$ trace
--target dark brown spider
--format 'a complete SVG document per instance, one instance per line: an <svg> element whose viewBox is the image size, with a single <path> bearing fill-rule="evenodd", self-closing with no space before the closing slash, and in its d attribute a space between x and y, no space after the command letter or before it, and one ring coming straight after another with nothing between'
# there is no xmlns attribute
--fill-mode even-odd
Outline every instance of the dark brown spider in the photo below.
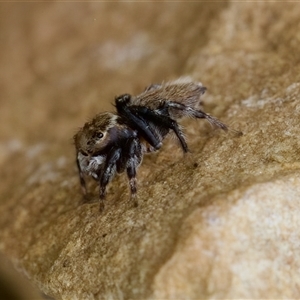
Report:
<svg viewBox="0 0 300 300"><path fill-rule="evenodd" d="M200 97L206 90L201 83L193 81L189 78L181 78L174 81L148 86L144 92L137 96L125 94L115 98L116 113L105 112L100 113L82 127L74 137L77 155L77 163L81 186L85 196L87 191L84 175L91 176L100 183L100 210L104 210L104 200L106 192L106 186L116 173L121 173L126 171L129 181L131 197L135 199L136 191L136 171L142 160L144 154L155 151L161 148L163 140L169 133L173 132L179 140L183 152L188 152L188 147L185 138L177 120L185 116L196 118L204 118L212 124L224 130L228 129L226 125L197 108L200 103Z"/></svg>

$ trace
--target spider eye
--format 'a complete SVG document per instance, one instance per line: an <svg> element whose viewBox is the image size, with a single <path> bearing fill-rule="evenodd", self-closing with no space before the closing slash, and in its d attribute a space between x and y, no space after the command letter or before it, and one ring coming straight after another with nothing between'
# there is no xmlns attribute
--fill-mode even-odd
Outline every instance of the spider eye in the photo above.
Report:
<svg viewBox="0 0 300 300"><path fill-rule="evenodd" d="M98 132L94 134L93 137L93 138L100 139L104 136L102 132Z"/></svg>

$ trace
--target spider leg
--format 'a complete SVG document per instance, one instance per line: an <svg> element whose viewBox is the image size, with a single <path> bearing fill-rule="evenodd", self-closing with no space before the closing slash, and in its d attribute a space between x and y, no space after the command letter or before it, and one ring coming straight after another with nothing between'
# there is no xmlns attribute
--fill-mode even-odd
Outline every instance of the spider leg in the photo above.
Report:
<svg viewBox="0 0 300 300"><path fill-rule="evenodd" d="M136 129L140 132L147 142L157 150L158 149L162 146L162 142L161 141L157 135L152 129L145 119L138 116L132 112L131 108L132 107L128 105L131 96L127 94L120 96L115 99L116 107L119 114L126 119L127 123L132 127Z"/></svg>
<svg viewBox="0 0 300 300"><path fill-rule="evenodd" d="M142 159L142 153L140 144L138 140L137 139L133 139L129 146L128 151L128 159L126 171L127 171L127 176L128 176L131 195L131 199L133 200L135 206L137 206L138 205L136 199L137 185L136 174L136 170Z"/></svg>
<svg viewBox="0 0 300 300"><path fill-rule="evenodd" d="M189 151L188 148L184 135L179 126L177 122L174 120L168 117L169 121L169 125L170 127L175 133L181 144L181 146L184 152L187 153Z"/></svg>
<svg viewBox="0 0 300 300"><path fill-rule="evenodd" d="M80 181L82 191L84 196L88 195L87 194L87 190L86 183L84 178L83 173L81 169L78 157L78 153L77 155L76 162L78 169Z"/></svg>
<svg viewBox="0 0 300 300"><path fill-rule="evenodd" d="M127 168L127 174L129 181L130 190L131 196L132 201L133 199L134 206L136 206L138 205L136 199L137 188L136 171L136 167L132 164L130 164Z"/></svg>
<svg viewBox="0 0 300 300"><path fill-rule="evenodd" d="M141 116L144 119L151 123L158 128L158 132L161 128L163 128L165 132L162 137L162 138L168 133L170 129L173 130L180 142L182 148L185 153L188 152L188 148L184 135L179 126L177 122L168 116L166 112L164 112L164 107L156 110L152 110L146 107L140 106L131 106L130 108L137 114Z"/></svg>
<svg viewBox="0 0 300 300"><path fill-rule="evenodd" d="M115 174L116 170L116 163L120 157L121 152L121 148L112 148L109 154L105 163L105 165L99 180L100 190L99 194L100 202L100 211L104 211L104 201L106 193L106 187L109 182Z"/></svg>
<svg viewBox="0 0 300 300"><path fill-rule="evenodd" d="M196 110L189 106L187 106L181 103L170 101L166 101L164 105L168 107L180 110L188 116L194 117L197 118L202 118L206 119L209 123L218 127L226 131L228 130L228 127L223 123L216 118L213 117L207 114L201 110Z"/></svg>

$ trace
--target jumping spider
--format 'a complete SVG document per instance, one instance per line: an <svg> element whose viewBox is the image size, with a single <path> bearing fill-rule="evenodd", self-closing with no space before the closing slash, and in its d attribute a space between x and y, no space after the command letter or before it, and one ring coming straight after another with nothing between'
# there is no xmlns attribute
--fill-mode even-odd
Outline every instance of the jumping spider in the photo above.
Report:
<svg viewBox="0 0 300 300"><path fill-rule="evenodd" d="M144 154L156 151L161 148L163 139L171 132L175 133L184 153L188 152L188 147L183 133L177 121L182 117L187 116L195 118L203 118L212 124L226 131L227 126L215 118L196 108L200 103L200 97L207 89L198 82L194 82L189 78L181 78L177 80L161 84L150 85L144 92L137 96L125 94L115 98L116 113L105 112L97 114L93 119L82 127L74 137L77 155L77 163L82 191L85 196L87 191L84 175L89 175L99 182L100 192L100 210L104 210L104 201L107 185L116 173L127 172L131 194L131 198L135 199L137 189L136 185L136 171L141 163Z"/></svg>

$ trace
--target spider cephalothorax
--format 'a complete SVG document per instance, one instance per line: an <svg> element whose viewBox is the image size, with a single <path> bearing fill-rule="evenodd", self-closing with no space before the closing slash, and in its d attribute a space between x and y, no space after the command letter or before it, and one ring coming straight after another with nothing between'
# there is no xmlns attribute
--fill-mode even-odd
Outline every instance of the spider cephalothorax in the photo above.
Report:
<svg viewBox="0 0 300 300"><path fill-rule="evenodd" d="M146 88L144 92L137 96L125 94L115 98L116 113L105 112L98 114L83 126L74 137L77 154L77 163L82 189L85 196L87 192L84 175L89 175L99 182L100 190L100 210L104 210L104 202L106 187L115 174L126 171L129 181L131 196L135 199L136 191L136 171L142 160L144 154L158 150L162 145L164 139L171 131L176 135L184 152L189 151L185 138L177 121L184 116L206 119L212 124L226 131L228 126L199 109L200 97L206 90L200 82L195 82L188 78L182 78L175 81L152 85Z"/></svg>

